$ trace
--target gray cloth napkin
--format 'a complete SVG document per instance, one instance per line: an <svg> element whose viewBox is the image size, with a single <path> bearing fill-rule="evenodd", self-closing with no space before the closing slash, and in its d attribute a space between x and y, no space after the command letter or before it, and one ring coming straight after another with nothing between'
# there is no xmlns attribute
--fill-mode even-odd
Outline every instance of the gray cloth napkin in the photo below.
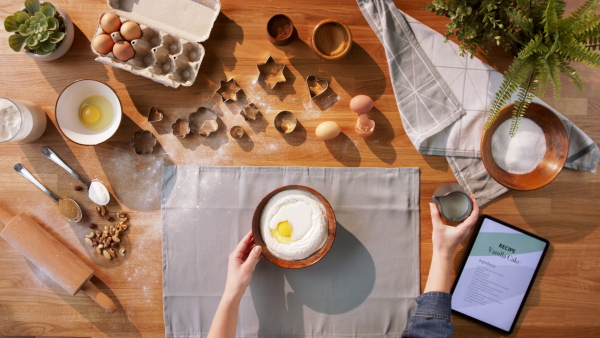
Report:
<svg viewBox="0 0 600 338"><path fill-rule="evenodd" d="M161 203L163 239L163 294L166 337L203 337L207 334L225 285L228 256L242 237L249 231L255 207L266 194L283 185L296 184L308 186L320 192L331 204L337 219L337 235L331 250L322 260L307 268L295 270L283 269L263 259L258 263L250 286L242 300L238 322L238 337L396 337L401 334L409 317L416 307L415 298L419 295L420 283L419 248L419 168L339 168L163 166Z"/></svg>
<svg viewBox="0 0 600 338"><path fill-rule="evenodd" d="M450 41L445 44L443 36L397 9L392 0L357 0L362 13L382 43L385 49L396 99L406 133L421 154L446 156L449 163L459 183L470 193L475 194L479 204L485 204L508 190L489 176L480 157L479 147L484 123L495 94L503 79L501 74L477 58L459 56L458 46ZM597 144L565 117L537 97L533 100L550 108L562 121L567 131L570 143L568 157L565 167L595 173L600 155Z"/></svg>

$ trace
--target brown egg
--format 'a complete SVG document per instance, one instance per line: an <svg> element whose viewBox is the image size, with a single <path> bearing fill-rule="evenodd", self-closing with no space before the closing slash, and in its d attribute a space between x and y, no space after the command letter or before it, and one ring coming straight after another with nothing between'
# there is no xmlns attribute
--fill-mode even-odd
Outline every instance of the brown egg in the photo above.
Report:
<svg viewBox="0 0 600 338"><path fill-rule="evenodd" d="M126 61L132 58L135 54L135 52L133 48L129 42L125 41L120 41L116 43L115 44L113 48L113 53L116 58L122 61Z"/></svg>
<svg viewBox="0 0 600 338"><path fill-rule="evenodd" d="M100 23L101 28L107 33L109 34L118 31L121 26L121 22L118 16L112 13L107 13L102 16Z"/></svg>
<svg viewBox="0 0 600 338"><path fill-rule="evenodd" d="M100 34L93 38L92 43L93 48L99 53L102 54L106 54L110 52L113 48L114 42L111 37L107 34Z"/></svg>
<svg viewBox="0 0 600 338"><path fill-rule="evenodd" d="M140 26L135 22L131 21L126 21L128 22L123 23L120 29L120 33L123 38L129 41L131 41L137 39L141 37L142 33Z"/></svg>
<svg viewBox="0 0 600 338"><path fill-rule="evenodd" d="M357 95L351 100L350 105L350 109L354 112L358 114L364 114L368 112L372 109L374 104L372 99L368 96L364 95Z"/></svg>
<svg viewBox="0 0 600 338"><path fill-rule="evenodd" d="M341 130L338 124L332 121L325 121L318 125L315 131L315 134L318 139L325 141L333 139L340 134Z"/></svg>

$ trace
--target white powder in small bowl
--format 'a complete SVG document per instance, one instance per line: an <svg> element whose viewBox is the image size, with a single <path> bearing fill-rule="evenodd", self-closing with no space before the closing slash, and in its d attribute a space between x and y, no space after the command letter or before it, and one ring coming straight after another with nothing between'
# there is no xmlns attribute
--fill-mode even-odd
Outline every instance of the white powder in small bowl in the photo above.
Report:
<svg viewBox="0 0 600 338"><path fill-rule="evenodd" d="M515 174L525 174L534 170L538 165L545 154L546 150L546 142L543 130L534 122L531 119L523 118L514 137L509 135L512 120L510 119L502 123L497 129L492 137L492 155L494 160L501 168L510 173Z"/></svg>

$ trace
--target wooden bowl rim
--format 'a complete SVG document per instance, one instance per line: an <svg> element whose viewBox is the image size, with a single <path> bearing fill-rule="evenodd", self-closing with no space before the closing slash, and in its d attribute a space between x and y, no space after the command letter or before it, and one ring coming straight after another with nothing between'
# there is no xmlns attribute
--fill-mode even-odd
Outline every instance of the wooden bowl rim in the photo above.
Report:
<svg viewBox="0 0 600 338"><path fill-rule="evenodd" d="M326 60L332 61L336 61L341 59L345 57L349 52L352 46L353 41L351 32L348 26L343 22L339 20L335 19L327 19L320 22L316 25L314 29L311 37L311 41L313 49L318 56ZM339 54L335 55L331 55L325 54L321 51L317 45L316 40L316 33L323 25L333 23L339 25L344 28L347 36L347 40L345 50Z"/></svg>
<svg viewBox="0 0 600 338"><path fill-rule="evenodd" d="M540 188L548 184L557 177L566 162L569 146L569 142L565 127L559 117L550 109L544 105L533 102L531 102L523 118L528 118L540 126L544 132L546 140L546 153L536 168L531 172L524 174L515 174L504 170L494 161L491 147L492 137L499 126L512 117L512 111L514 103L506 106L502 108L497 118L494 122L488 129L483 131L480 147L481 157L485 168L492 178L502 185L510 189L526 191ZM539 124L546 119L544 124L552 129L545 128Z"/></svg>
<svg viewBox="0 0 600 338"><path fill-rule="evenodd" d="M324 257L330 249L335 239L337 223L335 217L334 211L329 203L320 193L313 189L302 185L287 185L278 188L267 194L259 203L255 210L252 221L252 232L256 245L262 246L262 255L268 260L274 264L284 268L293 269L297 269L307 267L317 262ZM280 192L286 190L302 190L310 193L317 197L325 208L326 212L328 231L328 236L324 245L310 256L300 260L288 260L280 258L275 255L269 250L262 237L260 226L260 222L263 210L268 201L275 195Z"/></svg>

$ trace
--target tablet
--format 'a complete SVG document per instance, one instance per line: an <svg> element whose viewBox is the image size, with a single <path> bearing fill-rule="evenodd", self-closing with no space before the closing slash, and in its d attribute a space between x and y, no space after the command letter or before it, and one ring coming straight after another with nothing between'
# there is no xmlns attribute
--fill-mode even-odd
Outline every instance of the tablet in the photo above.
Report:
<svg viewBox="0 0 600 338"><path fill-rule="evenodd" d="M465 258L462 264L452 289L452 310L455 312L491 326L509 334L513 329L540 267L549 245L548 240L487 215L482 215L477 225Z"/></svg>

